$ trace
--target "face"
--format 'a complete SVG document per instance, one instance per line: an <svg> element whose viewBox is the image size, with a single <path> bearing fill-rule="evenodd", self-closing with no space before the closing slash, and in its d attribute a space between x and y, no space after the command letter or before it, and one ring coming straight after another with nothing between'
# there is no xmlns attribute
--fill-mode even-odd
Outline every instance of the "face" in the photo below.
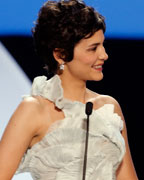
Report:
<svg viewBox="0 0 144 180"><path fill-rule="evenodd" d="M108 56L103 45L104 39L104 35L102 30L98 30L94 35L87 39L83 39L75 46L74 51L74 56L72 61L67 63L66 64L66 71L67 71L73 76L76 78L87 81L88 80L100 81L103 77L102 68L102 66L104 63L108 58Z"/></svg>

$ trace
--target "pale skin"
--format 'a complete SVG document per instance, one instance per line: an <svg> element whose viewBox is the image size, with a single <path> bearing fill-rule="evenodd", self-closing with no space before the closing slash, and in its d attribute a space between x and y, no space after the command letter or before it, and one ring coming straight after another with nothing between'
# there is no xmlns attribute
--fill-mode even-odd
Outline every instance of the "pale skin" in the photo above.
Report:
<svg viewBox="0 0 144 180"><path fill-rule="evenodd" d="M124 123L124 128L122 131L122 136L124 137L126 146L126 153L120 166L117 171L117 180L138 180L132 160L129 148L127 136L126 127L123 115L120 106L117 101L113 98L109 96L101 95L97 93L91 91L86 88L86 81L89 80L100 81L103 77L103 72L94 68L97 64L102 64L108 59L108 55L107 55L103 46L104 38L103 30L99 30L91 37L87 39L83 39L75 46L74 51L74 56L72 61L65 64L65 68L62 74L59 75L61 79L64 92L64 97L73 101L79 101L85 103L88 101L92 101L94 105L94 109L98 109L105 104L115 104L115 112L120 115ZM50 127L55 121L60 120L64 118L63 112L55 107L53 103L48 100L41 97L29 97L22 101L12 116L6 128L2 138L0 142L0 180L11 180L19 164L22 157L27 149L32 147L36 143L40 141L45 135ZM58 51L54 51L53 54L56 60L60 64L64 62L60 57Z"/></svg>

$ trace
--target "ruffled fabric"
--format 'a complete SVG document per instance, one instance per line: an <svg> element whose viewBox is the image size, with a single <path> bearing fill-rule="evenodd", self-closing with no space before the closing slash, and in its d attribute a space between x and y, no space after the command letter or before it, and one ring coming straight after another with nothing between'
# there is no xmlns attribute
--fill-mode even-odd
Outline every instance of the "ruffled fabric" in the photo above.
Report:
<svg viewBox="0 0 144 180"><path fill-rule="evenodd" d="M59 120L54 123L50 128L48 132L41 141L37 143L30 149L28 149L23 158L17 171L17 173L24 172L30 172L34 180L78 180L82 179L83 163L84 152L85 144L85 138L86 130L85 132L86 121L85 108L85 104L75 101L73 102L63 97L63 90L61 85L61 81L58 75L56 75L49 80L44 76L36 77L33 82L31 94L33 96L41 96L55 103L55 106L63 111L65 116L64 120ZM116 176L115 174L118 167L121 162L125 152L125 145L124 140L121 134L121 130L123 129L123 122L118 114L114 113L114 104L105 104L105 105L96 110L95 109L90 117L89 138L88 154L87 167L86 178L89 180L116 180Z"/></svg>

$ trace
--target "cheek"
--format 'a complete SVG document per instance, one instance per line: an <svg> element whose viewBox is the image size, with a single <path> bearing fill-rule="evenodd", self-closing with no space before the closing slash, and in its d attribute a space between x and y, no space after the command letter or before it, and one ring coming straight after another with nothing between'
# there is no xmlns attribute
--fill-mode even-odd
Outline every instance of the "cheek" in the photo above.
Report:
<svg viewBox="0 0 144 180"><path fill-rule="evenodd" d="M88 59L87 59L83 57L84 58L78 59L73 59L70 63L69 61L68 67L69 71L73 74L78 75L76 76L80 76L87 71L88 73L89 67L92 65L89 65L89 63Z"/></svg>
<svg viewBox="0 0 144 180"><path fill-rule="evenodd" d="M90 65L90 66L94 64L95 60L94 58L88 57L90 58L85 57L83 61L84 64L89 65Z"/></svg>
<svg viewBox="0 0 144 180"><path fill-rule="evenodd" d="M84 74L89 74L91 72L91 68L94 63L95 62L91 59L87 57L83 56L82 56L78 59L73 59L73 61L71 61L71 63L69 67L69 70L76 75L80 77L82 76L82 78Z"/></svg>
<svg viewBox="0 0 144 180"><path fill-rule="evenodd" d="M94 64L96 60L95 56L89 55L86 53L82 53L78 56L76 56L74 60L78 63L82 65L89 65L90 66Z"/></svg>
<svg viewBox="0 0 144 180"><path fill-rule="evenodd" d="M90 63L92 58L90 54L88 54L85 50L84 52L83 48L76 48L74 51L74 55L73 60L78 62L82 64L89 64Z"/></svg>

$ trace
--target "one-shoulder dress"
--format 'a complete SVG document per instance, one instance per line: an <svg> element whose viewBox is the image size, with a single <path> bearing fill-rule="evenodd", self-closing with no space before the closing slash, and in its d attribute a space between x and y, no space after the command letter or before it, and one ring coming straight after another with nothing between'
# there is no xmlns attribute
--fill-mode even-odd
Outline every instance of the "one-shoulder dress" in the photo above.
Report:
<svg viewBox="0 0 144 180"><path fill-rule="evenodd" d="M51 79L47 80L47 77L43 76L39 76L35 78L32 85L31 96L40 96L53 102L55 106L63 111L65 118L61 120L59 120L52 124L50 128L42 140L37 143L27 150L24 155L16 172L16 173L29 172L34 180L82 180L83 169L84 153L85 145L86 129L85 131L86 121L87 117L85 113L85 104L77 101L71 101L63 97L63 89L61 83L60 77L58 75L54 75ZM105 104L101 107L93 111L90 117L89 131L89 135L88 154L87 159L86 180L116 180L116 171L122 161L123 157L125 153L125 143L123 138L121 134L121 130L123 129L123 122L118 114L114 112L114 104Z"/></svg>

